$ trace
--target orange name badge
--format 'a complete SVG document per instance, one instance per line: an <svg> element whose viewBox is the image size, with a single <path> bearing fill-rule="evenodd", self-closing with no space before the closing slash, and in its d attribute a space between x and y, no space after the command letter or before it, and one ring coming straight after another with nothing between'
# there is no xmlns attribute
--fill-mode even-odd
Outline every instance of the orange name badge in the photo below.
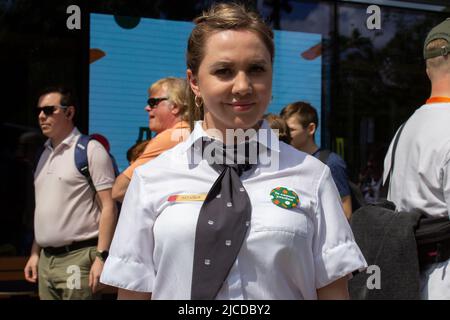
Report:
<svg viewBox="0 0 450 320"><path fill-rule="evenodd" d="M173 195L169 196L168 201L169 202L173 203L174 202L189 202L204 201L206 198L207 194L205 193L203 194L189 194Z"/></svg>

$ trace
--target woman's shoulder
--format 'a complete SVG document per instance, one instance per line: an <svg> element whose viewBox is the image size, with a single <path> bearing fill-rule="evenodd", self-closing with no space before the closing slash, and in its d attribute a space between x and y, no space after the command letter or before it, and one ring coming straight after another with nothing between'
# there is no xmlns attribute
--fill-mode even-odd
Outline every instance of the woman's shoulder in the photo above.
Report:
<svg viewBox="0 0 450 320"><path fill-rule="evenodd" d="M187 165L186 152L184 151L186 147L186 142L181 142L175 146L163 152L155 158L140 166L135 169L138 174L146 176L151 175L160 175L165 173L184 169Z"/></svg>
<svg viewBox="0 0 450 320"><path fill-rule="evenodd" d="M298 188L303 189L305 188L317 195L321 185L327 181L327 179L331 179L331 172L328 166L321 162L320 160L309 154L298 150L288 144L280 143L280 149L279 170L282 175L290 176L293 182Z"/></svg>
<svg viewBox="0 0 450 320"><path fill-rule="evenodd" d="M292 168L294 170L301 170L306 169L321 173L328 167L319 160L313 156L307 153L298 150L292 146L283 142L280 142L279 151L280 149L279 158L280 169Z"/></svg>

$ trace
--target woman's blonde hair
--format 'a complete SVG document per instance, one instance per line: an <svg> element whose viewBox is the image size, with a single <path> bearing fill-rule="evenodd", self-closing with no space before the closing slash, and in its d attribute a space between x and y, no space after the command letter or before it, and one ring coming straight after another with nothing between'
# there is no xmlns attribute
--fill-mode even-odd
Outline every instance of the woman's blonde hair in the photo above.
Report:
<svg viewBox="0 0 450 320"><path fill-rule="evenodd" d="M152 84L148 90L149 94L153 91L156 91L164 87L167 91L169 100L176 104L180 111L179 115L182 121L188 121L189 117L190 94L189 93L190 89L186 80L181 78L171 77L166 77L159 80Z"/></svg>
<svg viewBox="0 0 450 320"><path fill-rule="evenodd" d="M248 9L241 4L233 3L216 3L201 15L193 20L196 25L190 35L188 42L186 58L187 62L187 67L195 75L197 74L201 63L204 57L204 53L206 41L210 35L220 31L231 30L244 30L254 32L261 40L264 43L270 54L272 64L274 59L275 49L273 39L273 32L270 28L257 13ZM197 100L197 106L194 102L195 95L190 91L190 96L191 106L189 110L189 120L192 130L194 121L203 119L203 106Z"/></svg>

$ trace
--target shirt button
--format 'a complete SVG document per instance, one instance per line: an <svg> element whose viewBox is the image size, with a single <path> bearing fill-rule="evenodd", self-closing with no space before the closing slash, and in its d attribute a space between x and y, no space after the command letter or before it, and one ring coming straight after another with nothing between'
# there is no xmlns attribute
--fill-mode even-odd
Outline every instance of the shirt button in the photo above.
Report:
<svg viewBox="0 0 450 320"><path fill-rule="evenodd" d="M250 225L250 221L246 221L246 226L249 227Z"/></svg>
<svg viewBox="0 0 450 320"><path fill-rule="evenodd" d="M228 202L227 205L227 207L232 207L232 203L230 202Z"/></svg>
<svg viewBox="0 0 450 320"><path fill-rule="evenodd" d="M231 240L226 240L225 243L226 246L231 246Z"/></svg>
<svg viewBox="0 0 450 320"><path fill-rule="evenodd" d="M212 262L208 259L205 259L204 264L206 265L210 265L211 263Z"/></svg>
<svg viewBox="0 0 450 320"><path fill-rule="evenodd" d="M215 197L219 199L220 197L221 199L221 194L219 194Z"/></svg>
<svg viewBox="0 0 450 320"><path fill-rule="evenodd" d="M240 189L240 192L245 192L245 190L242 186Z"/></svg>
<svg viewBox="0 0 450 320"><path fill-rule="evenodd" d="M209 225L213 225L214 223L214 221L210 220L208 222Z"/></svg>

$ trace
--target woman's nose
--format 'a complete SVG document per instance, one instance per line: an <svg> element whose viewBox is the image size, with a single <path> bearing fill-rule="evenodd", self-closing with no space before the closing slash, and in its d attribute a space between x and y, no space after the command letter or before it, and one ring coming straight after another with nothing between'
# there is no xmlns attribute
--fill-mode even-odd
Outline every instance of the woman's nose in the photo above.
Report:
<svg viewBox="0 0 450 320"><path fill-rule="evenodd" d="M244 95L250 94L252 91L252 86L251 81L247 74L244 72L238 72L234 80L233 89L233 91L232 89L233 94Z"/></svg>

